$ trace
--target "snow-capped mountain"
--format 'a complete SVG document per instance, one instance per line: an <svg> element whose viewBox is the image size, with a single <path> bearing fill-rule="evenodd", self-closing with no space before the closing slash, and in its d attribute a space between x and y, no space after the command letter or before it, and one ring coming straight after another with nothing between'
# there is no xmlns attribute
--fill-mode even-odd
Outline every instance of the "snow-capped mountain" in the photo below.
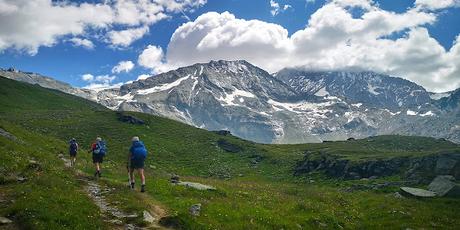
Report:
<svg viewBox="0 0 460 230"><path fill-rule="evenodd" d="M411 107L429 103L431 99L429 93L422 87L412 82L403 79L375 73L373 72L315 72L303 71L295 69L284 69L275 74L275 76L289 85L299 93L313 94L317 96L324 96L328 95L342 98L346 98L348 102L362 103L367 106L397 110L402 107Z"/></svg>
<svg viewBox="0 0 460 230"><path fill-rule="evenodd" d="M421 135L449 139L460 143L460 89L446 94L435 94L428 92L422 87L412 82L403 79L370 72L315 72L292 69L284 69L272 75L261 69L245 61L213 61L181 68L124 85L119 88L103 90L96 93L86 94L86 98L95 100L111 109L143 112L167 117L210 130L225 129L242 138L265 143L286 143L317 142L327 140L342 140L351 137L358 138L386 134Z"/></svg>

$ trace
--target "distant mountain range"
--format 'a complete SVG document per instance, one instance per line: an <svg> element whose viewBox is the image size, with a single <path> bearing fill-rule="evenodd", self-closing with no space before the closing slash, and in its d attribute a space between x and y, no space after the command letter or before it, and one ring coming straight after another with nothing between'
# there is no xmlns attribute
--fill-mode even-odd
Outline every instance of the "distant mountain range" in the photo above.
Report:
<svg viewBox="0 0 460 230"><path fill-rule="evenodd" d="M119 88L96 91L74 88L69 85L38 74L4 70L0 71L1 76L59 90L98 102L113 110L123 110L143 112L167 117L210 130L227 130L242 138L264 143L287 143L318 142L326 140L343 140L351 137L358 138L377 135L390 134L417 135L448 139L460 143L460 89L442 94L431 93L415 83L399 78L372 72L321 71L306 71L298 69L284 69L276 73L271 74L245 61L213 61L185 67L123 85Z"/></svg>

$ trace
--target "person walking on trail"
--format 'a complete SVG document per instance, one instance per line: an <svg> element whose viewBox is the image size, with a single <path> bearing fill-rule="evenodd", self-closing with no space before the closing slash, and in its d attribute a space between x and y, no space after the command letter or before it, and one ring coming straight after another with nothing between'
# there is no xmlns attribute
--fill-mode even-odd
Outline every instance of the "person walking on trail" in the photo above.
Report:
<svg viewBox="0 0 460 230"><path fill-rule="evenodd" d="M70 164L72 167L75 166L76 158L77 153L79 148L78 144L75 138L72 138L69 143L69 148L70 160Z"/></svg>
<svg viewBox="0 0 460 230"><path fill-rule="evenodd" d="M136 169L140 176L141 180L141 192L145 192L145 183L144 166L144 162L146 158L147 154L147 150L143 142L138 139L140 138L136 136L132 138L132 146L130 147L128 159L129 169L129 173L130 185L131 189L134 189L135 182L134 175L134 170Z"/></svg>
<svg viewBox="0 0 460 230"><path fill-rule="evenodd" d="M94 143L92 143L90 151L92 154L93 164L95 165L96 171L94 175L96 177L101 177L101 166L102 162L107 150L105 143L102 139L101 137L97 137Z"/></svg>

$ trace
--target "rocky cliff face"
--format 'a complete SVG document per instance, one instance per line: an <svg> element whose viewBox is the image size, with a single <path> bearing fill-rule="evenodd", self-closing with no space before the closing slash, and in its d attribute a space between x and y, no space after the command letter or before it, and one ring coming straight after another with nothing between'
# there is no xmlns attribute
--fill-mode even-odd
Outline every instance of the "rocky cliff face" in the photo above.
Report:
<svg viewBox="0 0 460 230"><path fill-rule="evenodd" d="M412 181L417 184L420 183L428 183L438 175L451 175L456 178L460 178L460 152L454 151L438 154L432 154L423 156L403 157L396 157L387 159L383 159L356 161L341 158L335 155L324 153L306 152L303 160L298 162L294 171L294 175L299 176L314 172L321 172L331 177L346 179L355 179L390 176L395 175L399 175L408 180Z"/></svg>

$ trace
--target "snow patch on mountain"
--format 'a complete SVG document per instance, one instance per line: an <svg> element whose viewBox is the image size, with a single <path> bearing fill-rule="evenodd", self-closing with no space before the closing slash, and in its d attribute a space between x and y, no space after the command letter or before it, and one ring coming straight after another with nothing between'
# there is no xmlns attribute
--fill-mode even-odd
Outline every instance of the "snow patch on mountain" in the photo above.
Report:
<svg viewBox="0 0 460 230"><path fill-rule="evenodd" d="M189 78L191 76L189 75L186 76L178 79L173 82L164 84L163 85L155 86L151 88L139 90L135 93L142 95L144 95L159 92L169 90L179 85L180 85L181 82Z"/></svg>

